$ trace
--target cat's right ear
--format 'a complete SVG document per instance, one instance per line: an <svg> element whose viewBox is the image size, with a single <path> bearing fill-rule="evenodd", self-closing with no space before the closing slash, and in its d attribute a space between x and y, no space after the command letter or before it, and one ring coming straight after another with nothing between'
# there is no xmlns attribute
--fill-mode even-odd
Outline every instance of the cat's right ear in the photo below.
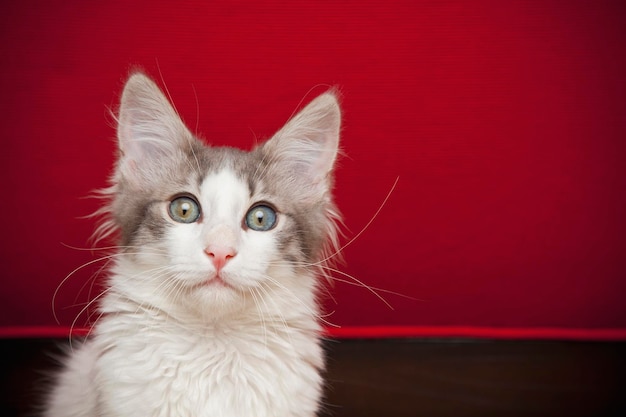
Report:
<svg viewBox="0 0 626 417"><path fill-rule="evenodd" d="M338 153L339 138L341 123L341 112L336 94L331 91L318 96L294 117L268 141L263 146L263 150L269 160L277 161L285 171L291 173L290 182L303 199L311 198L318 199L329 191L334 164Z"/></svg>
<svg viewBox="0 0 626 417"><path fill-rule="evenodd" d="M175 157L178 151L191 143L193 136L185 126L178 114L156 84L152 80L142 73L133 73L127 81L122 94L118 118L117 136L120 153L118 168L118 174L132 183L141 184L146 181L157 177L162 168L162 164L168 159Z"/></svg>

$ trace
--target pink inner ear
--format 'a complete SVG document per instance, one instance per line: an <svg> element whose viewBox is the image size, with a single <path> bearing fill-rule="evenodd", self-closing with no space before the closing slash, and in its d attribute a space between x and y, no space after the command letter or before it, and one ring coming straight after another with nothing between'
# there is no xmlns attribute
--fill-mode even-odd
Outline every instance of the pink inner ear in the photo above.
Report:
<svg viewBox="0 0 626 417"><path fill-rule="evenodd" d="M122 153L122 158L135 158L140 155L140 149L134 141L132 137L132 127L126 122L123 126L121 123L118 127L118 140L120 149Z"/></svg>
<svg viewBox="0 0 626 417"><path fill-rule="evenodd" d="M325 179L328 174L332 169L336 156L336 151L333 145L333 139L331 138L331 134L324 134L323 145L322 145L316 160L311 166L309 174L314 178Z"/></svg>

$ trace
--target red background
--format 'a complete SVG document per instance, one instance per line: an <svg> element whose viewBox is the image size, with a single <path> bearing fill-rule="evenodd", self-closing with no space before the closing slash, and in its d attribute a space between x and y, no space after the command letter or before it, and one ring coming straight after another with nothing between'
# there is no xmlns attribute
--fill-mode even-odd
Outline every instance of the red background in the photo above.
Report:
<svg viewBox="0 0 626 417"><path fill-rule="evenodd" d="M395 309L391 310L365 289L337 282L327 303L328 321L344 326L409 326L399 333L448 335L447 329L464 329L458 334L478 336L485 327L494 333L560 335L569 331L611 329L613 337L624 338L626 326L626 195L626 9L621 1L523 1L421 2L417 1L267 2L172 2L156 1L63 2L31 1L3 3L0 17L2 72L1 176L3 185L1 257L3 266L0 323L5 332L43 332L31 326L56 326L50 302L57 287L56 310L62 326L70 326L89 296L92 276L102 264L83 269L58 286L71 270L99 255L65 246L86 247L95 222L81 218L97 208L97 201L85 198L92 190L104 186L114 161L114 124L106 108L115 108L125 76L134 65L143 68L167 88L185 121L211 143L249 148L256 138L268 137L278 129L299 105L333 85L341 88L345 115L342 158L337 173L336 200L346 219L348 238L358 233L374 214L398 176L398 184L373 224L345 250L345 271L367 284L409 296L417 300L381 293ZM85 313L75 321L79 327L88 321Z"/></svg>

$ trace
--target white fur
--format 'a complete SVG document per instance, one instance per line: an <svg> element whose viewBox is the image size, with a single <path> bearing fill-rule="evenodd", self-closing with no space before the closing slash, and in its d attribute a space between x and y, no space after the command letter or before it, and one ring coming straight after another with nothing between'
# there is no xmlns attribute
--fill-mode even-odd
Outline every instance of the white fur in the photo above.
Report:
<svg viewBox="0 0 626 417"><path fill-rule="evenodd" d="M173 224L168 233L165 246L140 248L136 254L120 257L114 266L110 289L100 305L103 316L96 327L95 334L70 360L52 397L46 416L122 417L151 416L237 417L252 416L313 416L317 410L321 387L319 369L323 367L322 353L318 340L317 308L314 297L315 276L295 276L295 271L279 262L273 234L280 230L280 220L274 231L260 232L242 229L233 219L241 219L251 204L244 185L229 170L206 178L199 190L203 210L203 222L188 224ZM214 274L214 268L201 249L213 239L223 239L227 234L239 252L223 269L223 279L242 291L210 286L191 288ZM164 285L167 276L177 277L174 284ZM169 264L176 268L163 273Z"/></svg>

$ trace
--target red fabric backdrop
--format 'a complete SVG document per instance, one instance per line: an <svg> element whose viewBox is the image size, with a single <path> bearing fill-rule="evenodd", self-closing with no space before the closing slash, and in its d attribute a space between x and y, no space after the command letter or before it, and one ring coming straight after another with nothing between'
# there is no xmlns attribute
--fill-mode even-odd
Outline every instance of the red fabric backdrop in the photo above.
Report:
<svg viewBox="0 0 626 417"><path fill-rule="evenodd" d="M393 311L365 289L337 282L327 303L328 321L344 326L409 326L410 334L447 334L445 329L462 328L466 335L480 335L478 328L514 333L549 328L554 336L573 329L612 329L617 338L626 335L626 261L626 9L621 1L511 1L259 2L128 1L5 2L0 13L2 118L0 126L3 202L0 207L3 222L0 322L5 334L25 326L55 326L51 305L54 291L61 326L70 326L89 296L92 276L102 264L85 267L59 286L69 272L99 255L67 246L86 248L95 222L80 218L94 211L98 202L84 197L104 184L113 164L114 126L106 108L115 106L125 75L137 65L165 84L184 119L211 143L249 148L257 137L269 137L300 104L333 85L342 90L345 115L342 158L337 174L336 195L351 237L358 233L376 211L398 176L397 186L373 224L345 250L345 271L370 285L411 296L414 300L383 292ZM81 314L75 325L85 325L88 314Z"/></svg>

